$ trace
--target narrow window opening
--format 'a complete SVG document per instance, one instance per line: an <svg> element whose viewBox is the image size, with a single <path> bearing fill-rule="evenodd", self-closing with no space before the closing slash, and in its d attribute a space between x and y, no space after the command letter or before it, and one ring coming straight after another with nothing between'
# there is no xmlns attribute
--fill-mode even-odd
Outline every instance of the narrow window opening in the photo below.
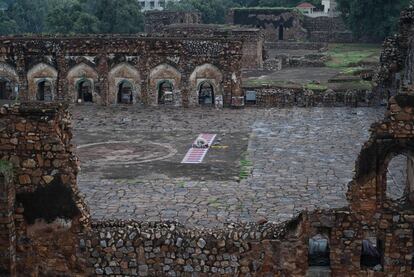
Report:
<svg viewBox="0 0 414 277"><path fill-rule="evenodd" d="M0 100L13 100L13 89L11 83L7 80L3 80L5 79L1 80L0 81Z"/></svg>
<svg viewBox="0 0 414 277"><path fill-rule="evenodd" d="M118 93L117 98L118 98L117 102L120 104L132 104L133 102L133 89L132 84L127 81L124 81L120 83L118 89Z"/></svg>
<svg viewBox="0 0 414 277"><path fill-rule="evenodd" d="M93 102L92 87L92 85L90 81L88 80L82 80L78 85L78 98L80 101L81 102Z"/></svg>
<svg viewBox="0 0 414 277"><path fill-rule="evenodd" d="M309 266L312 267L329 267L330 265L330 250L328 237L326 235L318 234L309 239L309 251L308 256Z"/></svg>
<svg viewBox="0 0 414 277"><path fill-rule="evenodd" d="M158 104L168 104L173 102L173 86L171 82L169 81L164 81L160 83L158 91Z"/></svg>
<svg viewBox="0 0 414 277"><path fill-rule="evenodd" d="M213 106L215 101L214 93L214 89L212 85L208 82L204 82L200 85L199 92L199 104L202 106Z"/></svg>
<svg viewBox="0 0 414 277"><path fill-rule="evenodd" d="M279 34L278 39L280 40L284 40L284 26L285 25L281 24L279 26Z"/></svg>
<svg viewBox="0 0 414 277"><path fill-rule="evenodd" d="M38 86L36 98L39 101L48 101L48 102L52 101L52 87L50 82L48 81L42 81L38 83Z"/></svg>
<svg viewBox="0 0 414 277"><path fill-rule="evenodd" d="M383 248L382 241L378 239L375 237L370 237L368 238L363 240L362 242L361 259L360 263L362 268L366 268L371 269L375 271L382 271L383 269L382 262L382 258Z"/></svg>

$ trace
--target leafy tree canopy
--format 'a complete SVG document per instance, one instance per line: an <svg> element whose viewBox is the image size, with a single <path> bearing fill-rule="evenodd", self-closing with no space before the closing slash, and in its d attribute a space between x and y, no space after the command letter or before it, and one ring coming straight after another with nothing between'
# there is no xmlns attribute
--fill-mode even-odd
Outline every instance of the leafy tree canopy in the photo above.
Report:
<svg viewBox="0 0 414 277"><path fill-rule="evenodd" d="M361 38L369 40L381 41L386 37L396 32L398 25L400 13L403 8L407 7L410 1L408 0L338 0L339 10L341 11L346 23L357 38Z"/></svg>
<svg viewBox="0 0 414 277"><path fill-rule="evenodd" d="M63 34L80 33L137 33L143 31L143 16L138 1L134 0L0 0L0 35L13 34L36 33L59 33Z"/></svg>

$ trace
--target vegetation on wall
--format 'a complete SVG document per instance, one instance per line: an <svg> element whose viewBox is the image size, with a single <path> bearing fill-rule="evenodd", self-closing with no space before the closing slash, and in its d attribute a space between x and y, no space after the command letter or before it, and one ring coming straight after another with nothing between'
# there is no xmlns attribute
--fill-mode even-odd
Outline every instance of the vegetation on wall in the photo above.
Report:
<svg viewBox="0 0 414 277"><path fill-rule="evenodd" d="M59 33L64 34L79 33L83 34L88 33L136 33L143 30L143 17L139 3L135 0L0 0L0 35L34 33Z"/></svg>

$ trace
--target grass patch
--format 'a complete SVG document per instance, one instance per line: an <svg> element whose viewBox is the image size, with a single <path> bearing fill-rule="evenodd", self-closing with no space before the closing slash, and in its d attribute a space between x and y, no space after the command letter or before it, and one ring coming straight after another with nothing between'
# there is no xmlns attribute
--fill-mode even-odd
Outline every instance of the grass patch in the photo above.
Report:
<svg viewBox="0 0 414 277"><path fill-rule="evenodd" d="M358 75L364 71L365 69L363 67L357 66L359 67L351 67L343 69L340 73L341 74L346 75L350 76L349 75L353 76Z"/></svg>
<svg viewBox="0 0 414 277"><path fill-rule="evenodd" d="M325 91L329 88L325 85L312 83L309 83L304 85L304 89L316 91Z"/></svg>
<svg viewBox="0 0 414 277"><path fill-rule="evenodd" d="M261 87L266 86L282 88L301 89L299 88L303 87L299 84L291 82L278 80L258 79L249 79L244 81L243 82L243 87Z"/></svg>
<svg viewBox="0 0 414 277"><path fill-rule="evenodd" d="M326 66L332 68L337 68L354 67L362 63L366 60L372 61L374 59L379 60L381 49L380 45L372 44L330 44L329 49L327 53L332 59L326 63Z"/></svg>
<svg viewBox="0 0 414 277"><path fill-rule="evenodd" d="M252 161L248 160L247 155L247 153L243 153L242 157L240 161L240 168L239 179L242 180L246 179L250 176L252 169L253 165Z"/></svg>

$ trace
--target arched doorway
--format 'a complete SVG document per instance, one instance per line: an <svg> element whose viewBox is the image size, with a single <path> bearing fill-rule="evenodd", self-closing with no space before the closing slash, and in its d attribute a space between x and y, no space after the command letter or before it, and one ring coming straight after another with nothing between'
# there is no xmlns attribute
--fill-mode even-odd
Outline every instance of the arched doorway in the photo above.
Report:
<svg viewBox="0 0 414 277"><path fill-rule="evenodd" d="M408 153L404 154L401 154L394 157L392 159L388 164L386 172L386 195L388 199L395 200L399 200L403 198L413 200L414 182L414 158Z"/></svg>
<svg viewBox="0 0 414 277"><path fill-rule="evenodd" d="M215 100L214 93L214 89L212 84L206 81L205 81L200 84L199 89L198 96L199 94L199 105L204 106L214 106L214 98Z"/></svg>
<svg viewBox="0 0 414 277"><path fill-rule="evenodd" d="M36 99L39 101L52 101L53 97L52 96L52 86L50 82L46 80L45 80L38 83L37 90Z"/></svg>
<svg viewBox="0 0 414 277"><path fill-rule="evenodd" d="M10 81L6 79L0 79L0 100L13 100L13 89L12 85Z"/></svg>
<svg viewBox="0 0 414 277"><path fill-rule="evenodd" d="M279 40L284 40L284 26L285 25L281 24L279 26L279 32L278 36Z"/></svg>
<svg viewBox="0 0 414 277"><path fill-rule="evenodd" d="M87 80L81 80L78 84L77 88L78 92L78 100L80 100L82 102L93 102L92 88L92 84L91 81Z"/></svg>
<svg viewBox="0 0 414 277"><path fill-rule="evenodd" d="M165 81L160 82L158 89L158 104L163 104L172 103L173 101L173 86L171 82L167 80Z"/></svg>
<svg viewBox="0 0 414 277"><path fill-rule="evenodd" d="M132 84L128 81L127 82L126 80L119 83L118 88L117 100L118 104L132 104L133 102L133 88Z"/></svg>

